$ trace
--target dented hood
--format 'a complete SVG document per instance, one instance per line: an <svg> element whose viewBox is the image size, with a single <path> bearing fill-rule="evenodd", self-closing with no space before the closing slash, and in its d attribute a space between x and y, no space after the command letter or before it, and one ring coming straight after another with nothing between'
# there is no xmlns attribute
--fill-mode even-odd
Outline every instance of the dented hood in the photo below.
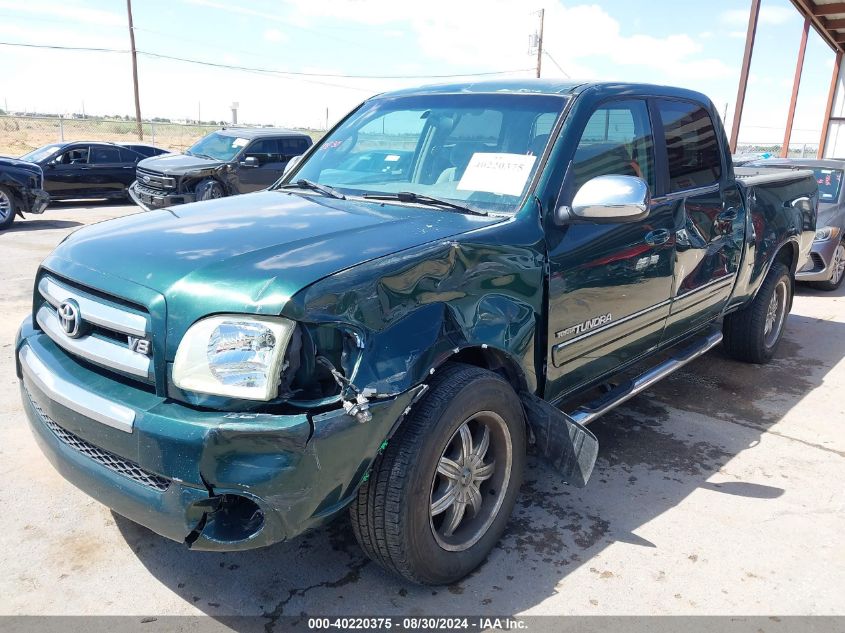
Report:
<svg viewBox="0 0 845 633"><path fill-rule="evenodd" d="M44 265L53 271L97 288L119 289L122 297L133 302L132 287L139 286L163 295L166 304L169 333L183 329L197 318L214 312L237 312L279 314L290 297L308 285L335 272L424 243L442 239L502 220L432 209L343 200L279 191L262 192L141 213L81 228L58 247Z"/></svg>
<svg viewBox="0 0 845 633"><path fill-rule="evenodd" d="M148 158L137 163L140 168L168 175L183 175L192 172L216 168L224 164L224 161L214 160L186 154L165 154Z"/></svg>

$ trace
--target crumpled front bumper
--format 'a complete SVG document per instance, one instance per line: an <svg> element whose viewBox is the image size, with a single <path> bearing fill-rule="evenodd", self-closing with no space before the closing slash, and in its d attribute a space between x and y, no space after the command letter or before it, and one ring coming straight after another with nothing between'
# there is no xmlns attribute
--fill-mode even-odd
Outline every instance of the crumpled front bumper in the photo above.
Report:
<svg viewBox="0 0 845 633"><path fill-rule="evenodd" d="M132 183L128 189L129 196L136 204L146 210L158 209L193 202L196 200L194 193L168 193L145 187L136 180Z"/></svg>
<svg viewBox="0 0 845 633"><path fill-rule="evenodd" d="M836 249L840 242L839 239L831 239L823 242L814 242L807 262L801 269L797 271L795 277L797 281L806 282L815 282L828 281L831 277L831 263Z"/></svg>
<svg viewBox="0 0 845 633"><path fill-rule="evenodd" d="M40 189L30 189L27 193L26 207L25 212L36 214L41 214L44 212L50 201L50 196L47 191Z"/></svg>
<svg viewBox="0 0 845 633"><path fill-rule="evenodd" d="M195 549L229 551L260 547L293 537L332 518L352 500L382 444L424 387L371 403L372 421L361 424L340 409L316 415L238 414L200 411L115 381L74 361L26 320L16 342L16 356L24 407L34 434L45 456L68 481L118 513L166 537L185 542ZM109 424L112 418L122 419L122 424Z"/></svg>

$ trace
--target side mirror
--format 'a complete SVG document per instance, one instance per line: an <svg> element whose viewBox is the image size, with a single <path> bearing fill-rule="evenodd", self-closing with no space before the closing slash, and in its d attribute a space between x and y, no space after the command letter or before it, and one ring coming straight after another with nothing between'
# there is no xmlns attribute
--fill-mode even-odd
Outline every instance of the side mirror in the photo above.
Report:
<svg viewBox="0 0 845 633"><path fill-rule="evenodd" d="M243 167L252 168L256 168L260 166L259 159L255 156L248 156L239 164Z"/></svg>
<svg viewBox="0 0 845 633"><path fill-rule="evenodd" d="M574 222L605 223L616 223L635 222L645 219L649 213L650 195L647 183L642 179L634 176L612 175L602 175L594 178L585 183L577 192L571 206L562 206L556 211L555 222L560 225Z"/></svg>
<svg viewBox="0 0 845 633"><path fill-rule="evenodd" d="M56 166L56 160L52 160L50 161L44 165L44 168L49 169L54 169Z"/></svg>
<svg viewBox="0 0 845 633"><path fill-rule="evenodd" d="M303 156L299 155L291 158L284 167L282 177L284 178L288 173L292 171L295 166L301 161L302 157Z"/></svg>

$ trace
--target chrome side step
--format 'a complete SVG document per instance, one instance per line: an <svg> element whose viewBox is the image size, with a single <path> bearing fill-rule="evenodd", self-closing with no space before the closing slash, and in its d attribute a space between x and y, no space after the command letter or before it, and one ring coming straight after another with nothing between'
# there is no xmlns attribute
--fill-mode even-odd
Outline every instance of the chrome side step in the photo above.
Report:
<svg viewBox="0 0 845 633"><path fill-rule="evenodd" d="M642 392L669 375L710 350L721 342L723 337L722 332L716 332L700 339L688 346L675 352L670 358L637 377L620 384L596 400L579 407L569 414L572 420L582 425L586 425L623 403Z"/></svg>

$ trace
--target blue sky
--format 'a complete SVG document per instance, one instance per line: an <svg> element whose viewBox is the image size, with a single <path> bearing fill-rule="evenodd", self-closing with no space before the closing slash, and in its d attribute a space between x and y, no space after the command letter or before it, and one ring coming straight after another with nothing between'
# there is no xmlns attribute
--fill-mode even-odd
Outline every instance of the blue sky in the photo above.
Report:
<svg viewBox="0 0 845 633"><path fill-rule="evenodd" d="M138 50L224 63L323 74L299 79L206 67L143 56L139 57L142 111L145 116L189 118L228 119L228 104L239 101L241 121L322 127L328 110L330 123L368 95L393 88L437 81L429 79L349 79L328 75L433 75L512 70L511 76L531 77L534 59L527 54L529 34L537 27L533 9L546 8L544 76L646 81L679 85L704 91L732 117L750 0L652 0L645 2L606 0L599 3L544 0L417 0L411 3L394 0L133 0ZM80 111L83 100L88 113L133 113L129 58L124 54L61 52L0 47L0 96L12 110ZM740 140L752 142L779 142L782 135L803 21L788 0L764 0ZM0 41L127 49L124 0L0 0ZM811 32L793 140L817 143L834 56L815 32Z"/></svg>

